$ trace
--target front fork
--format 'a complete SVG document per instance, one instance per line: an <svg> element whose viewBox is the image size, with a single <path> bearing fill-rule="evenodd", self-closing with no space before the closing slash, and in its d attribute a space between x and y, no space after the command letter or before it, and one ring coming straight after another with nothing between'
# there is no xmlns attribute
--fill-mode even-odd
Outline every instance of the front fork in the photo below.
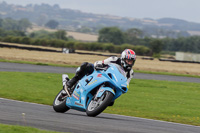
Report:
<svg viewBox="0 0 200 133"><path fill-rule="evenodd" d="M68 95L70 98L71 96L67 88L66 84L69 80L69 78L67 74L63 74L62 77L62 81L64 88L64 89Z"/></svg>

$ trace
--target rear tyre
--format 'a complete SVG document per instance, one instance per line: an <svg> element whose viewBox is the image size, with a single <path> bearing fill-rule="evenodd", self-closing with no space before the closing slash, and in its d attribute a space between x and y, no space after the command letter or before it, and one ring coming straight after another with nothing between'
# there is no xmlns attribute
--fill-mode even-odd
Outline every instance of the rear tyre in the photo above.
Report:
<svg viewBox="0 0 200 133"><path fill-rule="evenodd" d="M66 100L68 96L62 97L62 93L66 93L65 90L62 89L57 95L55 99L54 100L53 105L53 109L57 112L63 113L69 110L70 108L66 106Z"/></svg>
<svg viewBox="0 0 200 133"><path fill-rule="evenodd" d="M106 109L106 108L111 102L114 96L111 92L107 91L105 91L105 92L100 98L96 99L93 98L90 103L89 103L87 108L86 110L86 114L89 116L95 117L96 116L100 114L100 113Z"/></svg>

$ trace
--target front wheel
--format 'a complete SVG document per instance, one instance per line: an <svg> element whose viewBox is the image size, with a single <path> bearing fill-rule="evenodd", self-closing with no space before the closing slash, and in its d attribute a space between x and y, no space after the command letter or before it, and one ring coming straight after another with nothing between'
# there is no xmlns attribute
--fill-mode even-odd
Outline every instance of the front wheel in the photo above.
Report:
<svg viewBox="0 0 200 133"><path fill-rule="evenodd" d="M90 102L86 110L86 114L89 116L93 116L94 117L96 116L106 109L106 108L111 102L114 96L111 92L107 91L105 91L105 92L101 97L97 99L93 98Z"/></svg>
<svg viewBox="0 0 200 133"><path fill-rule="evenodd" d="M58 94L54 100L53 105L53 109L57 112L63 113L69 110L70 108L66 106L66 100L68 96L67 95L64 97L63 98L62 93L66 93L65 90L62 89Z"/></svg>

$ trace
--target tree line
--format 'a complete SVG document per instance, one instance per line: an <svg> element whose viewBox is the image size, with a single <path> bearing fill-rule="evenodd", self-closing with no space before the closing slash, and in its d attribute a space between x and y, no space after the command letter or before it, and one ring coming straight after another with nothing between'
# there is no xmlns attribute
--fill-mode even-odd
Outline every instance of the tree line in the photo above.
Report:
<svg viewBox="0 0 200 133"><path fill-rule="evenodd" d="M28 21L30 20L23 18L25 19L15 20L11 18L7 18L3 19L0 18L0 28L5 30L8 31L20 31L25 32L27 28L31 27L32 24Z"/></svg>
<svg viewBox="0 0 200 133"><path fill-rule="evenodd" d="M117 27L104 27L106 28L102 28L99 32L99 36L98 41L101 42L110 42L114 44L119 45L126 43L133 45L140 45L145 46L151 49L152 51L152 53L158 54L162 51L173 51L171 52L180 51L185 52L200 53L200 36L195 36L185 37L181 36L177 38L168 38L170 37L162 38L155 38L145 37L142 32L141 30L134 28L126 30L128 31L123 31L121 30Z"/></svg>
<svg viewBox="0 0 200 133"><path fill-rule="evenodd" d="M15 20L8 18L4 19L0 19L0 41L28 44L45 46L62 47L60 48L66 47L72 49L88 50L97 51L107 51L111 52L120 53L124 49L129 48L135 50L138 55L159 55L161 51L171 51L173 52L178 51L189 52L200 53L200 37L198 36L185 37L173 38L164 38L160 39L156 38L145 37L142 31L138 29L134 28L123 31L116 27L106 27L102 28L99 32L98 42L91 42L93 43L85 42L79 42L67 36L67 32L64 30L58 30L55 32L39 31L30 33L26 33L27 28L31 28L31 23L27 19Z"/></svg>

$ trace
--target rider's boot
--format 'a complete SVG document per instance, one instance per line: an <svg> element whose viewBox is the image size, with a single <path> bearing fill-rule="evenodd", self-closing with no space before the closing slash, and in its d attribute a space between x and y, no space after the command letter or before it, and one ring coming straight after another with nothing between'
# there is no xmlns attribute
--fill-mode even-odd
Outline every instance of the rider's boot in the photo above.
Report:
<svg viewBox="0 0 200 133"><path fill-rule="evenodd" d="M63 92L62 91L60 96L59 96L58 100L62 101L67 95L67 93L68 92L64 91ZM67 78L66 76L66 82L65 80L66 84L69 80L68 76ZM65 91L65 86L63 86L63 88Z"/></svg>
<svg viewBox="0 0 200 133"><path fill-rule="evenodd" d="M76 75L66 83L66 92L67 90L70 95L73 93L75 87L73 87L75 84L79 79L77 75Z"/></svg>

